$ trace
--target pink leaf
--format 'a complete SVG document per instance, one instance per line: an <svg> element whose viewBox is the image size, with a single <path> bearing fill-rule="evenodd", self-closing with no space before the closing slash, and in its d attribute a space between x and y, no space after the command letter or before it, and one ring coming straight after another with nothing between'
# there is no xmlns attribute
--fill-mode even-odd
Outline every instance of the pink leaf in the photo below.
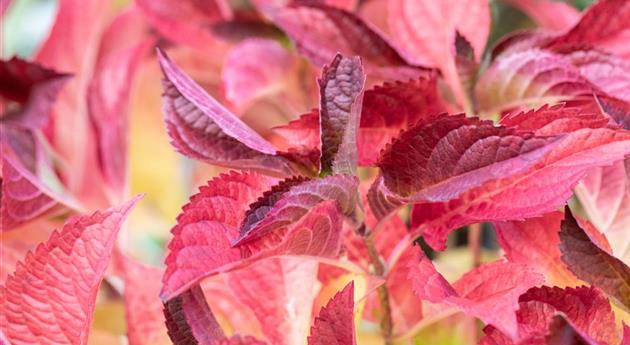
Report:
<svg viewBox="0 0 630 345"><path fill-rule="evenodd" d="M491 122L459 115L447 116L443 115L435 119L425 119L400 135L382 152L377 165L381 168L381 177L377 179L371 188L369 199L371 207L378 218L382 218L398 205L409 202L438 201L442 202L454 199L463 193L490 181L504 178L528 171L535 164L543 159L555 145L555 139L548 137L534 137L531 133L519 132L511 128L497 127Z"/></svg>
<svg viewBox="0 0 630 345"><path fill-rule="evenodd" d="M113 191L115 202L122 197L126 191L127 163L128 109L135 76L141 62L154 40L144 35L145 28L138 12L128 11L115 18L104 34L99 57L89 86L87 99L91 122L93 124L98 146L98 162L108 187ZM123 30L125 35L130 35L133 30L138 31L137 37L128 38L131 42L126 46L121 42L117 42Z"/></svg>
<svg viewBox="0 0 630 345"><path fill-rule="evenodd" d="M479 60L482 55L490 29L490 12L487 0L466 1L462 0L437 1L425 0L395 0L388 2L388 15L389 25L396 40L410 55L414 62L424 65L438 67L460 103L463 104L467 103L455 66L455 58L453 50L453 45L457 30L473 46L475 59Z"/></svg>
<svg viewBox="0 0 630 345"><path fill-rule="evenodd" d="M630 29L627 24L630 19L630 3L624 0L602 0L597 2L586 10L577 24L566 33L557 37L547 44L548 46L572 45L577 44L595 46L624 57L629 57L629 51L626 43L630 33Z"/></svg>
<svg viewBox="0 0 630 345"><path fill-rule="evenodd" d="M378 159L379 152L385 148L387 144L403 130L407 129L417 122L421 120L435 117L447 109L439 97L435 77L410 80L406 82L385 83L365 92L358 139L358 145L359 165L374 165Z"/></svg>
<svg viewBox="0 0 630 345"><path fill-rule="evenodd" d="M180 43L201 50L208 50L215 45L216 39L212 33L208 28L212 23L223 20L232 18L233 14L228 1L222 0L210 0L206 1L198 0L138 0L135 2L151 25L164 37L175 43Z"/></svg>
<svg viewBox="0 0 630 345"><path fill-rule="evenodd" d="M619 161L610 166L591 169L588 174L574 190L590 219L599 230L604 234L611 244L613 254L626 263L630 263L630 241L626 230L630 228L630 158Z"/></svg>
<svg viewBox="0 0 630 345"><path fill-rule="evenodd" d="M603 250L591 240L587 234L579 225L571 213L570 209L566 206L565 211L565 218L561 224L560 239L560 249L562 253L562 259L573 273L579 278L591 284L600 288L626 308L630 309L630 268L620 260Z"/></svg>
<svg viewBox="0 0 630 345"><path fill-rule="evenodd" d="M543 276L533 271L525 265L503 262L497 262L483 265L467 273L451 286L435 269L431 261L422 254L418 254L419 266L417 261L410 264L409 278L412 282L416 295L422 299L426 299L435 303L443 303L454 306L469 314L497 327L514 338L517 336L517 321L515 311L519 308L518 303L519 296L530 288L540 284L544 281Z"/></svg>
<svg viewBox="0 0 630 345"><path fill-rule="evenodd" d="M17 158L7 152L2 152L2 176L0 200L0 214L2 219L0 223L2 231L10 230L35 219L41 217L55 213L61 213L69 208L78 208L75 204L63 196L55 192L45 185L19 162Z"/></svg>
<svg viewBox="0 0 630 345"><path fill-rule="evenodd" d="M296 62L291 54L276 41L269 39L259 39L253 38L242 41L231 50L227 56L221 75L226 97L237 109L242 110L259 98L268 94L279 93L288 83L292 67Z"/></svg>
<svg viewBox="0 0 630 345"><path fill-rule="evenodd" d="M0 60L0 94L2 98L3 112L0 116L0 125L9 126L32 130L41 128L48 123L51 109L60 90L70 77L69 75L58 73L52 70L44 68L36 63L31 63L16 57L8 61Z"/></svg>
<svg viewBox="0 0 630 345"><path fill-rule="evenodd" d="M234 336L228 339L223 339L215 342L214 345L266 345L267 343L254 338L249 336L245 337L241 337L237 335Z"/></svg>
<svg viewBox="0 0 630 345"><path fill-rule="evenodd" d="M621 343L619 344L622 345L630 345L630 327L628 327L624 322L623 327L623 338Z"/></svg>
<svg viewBox="0 0 630 345"><path fill-rule="evenodd" d="M612 54L593 49L565 48L555 49L556 52L564 55L579 71L583 76L596 86L611 96L630 102L630 61L624 60Z"/></svg>
<svg viewBox="0 0 630 345"><path fill-rule="evenodd" d="M109 17L109 2L96 0L60 0L55 23L47 39L37 54L36 62L53 69L74 73L73 78L66 83L53 109L52 120L47 127L55 150L66 163L60 170L60 174L69 191L85 200L92 197L101 190L94 187L94 180L98 175L96 157L96 140L89 121L86 96L97 57L101 35ZM97 201L97 205L103 204Z"/></svg>
<svg viewBox="0 0 630 345"><path fill-rule="evenodd" d="M129 345L168 344L169 339L166 332L162 310L163 306L159 298L159 294L161 283L162 270L158 268L145 265L126 257L122 257L124 271L125 291L124 295L125 305L125 314L127 325L127 334Z"/></svg>
<svg viewBox="0 0 630 345"><path fill-rule="evenodd" d="M203 292L199 286L196 286L178 296L164 304L164 310L165 322L168 329L168 334L174 345L186 345L190 344L209 345L213 345L217 341L225 338L223 331L216 320L205 299Z"/></svg>
<svg viewBox="0 0 630 345"><path fill-rule="evenodd" d="M285 31L295 44L300 52L318 66L322 66L330 62L337 53L347 56L360 56L368 74L374 73L385 76L406 77L416 77L427 72L425 68L409 65L407 60L384 38L374 29L353 14L339 9L319 4L303 4L301 5L292 5L282 9L276 14L274 20L281 29Z"/></svg>
<svg viewBox="0 0 630 345"><path fill-rule="evenodd" d="M308 213L311 208L320 203L329 200L336 200L342 213L346 215L351 215L354 211L357 200L357 195L356 191L358 184L357 179L349 176L339 175L305 182L292 187L280 197L266 213L266 214L261 220L246 227L241 228L241 232L238 238L234 243L235 246L240 246L261 236L287 226L295 222Z"/></svg>
<svg viewBox="0 0 630 345"><path fill-rule="evenodd" d="M55 231L46 243L40 244L34 252L29 252L22 263L18 264L15 273L9 277L0 289L0 324L3 332L13 343L28 344L56 344L60 343L87 344L87 340L95 304L96 295L111 256L118 232L128 213L139 198L136 198L121 207L95 213L91 216L75 217L68 220L60 232Z"/></svg>
<svg viewBox="0 0 630 345"><path fill-rule="evenodd" d="M312 111L301 115L296 119L284 125L275 127L272 129L285 139L290 145L292 147L302 152L306 152L316 150L318 155L317 159L320 159L319 151L321 146L319 116L319 109L313 109Z"/></svg>
<svg viewBox="0 0 630 345"><path fill-rule="evenodd" d="M308 338L308 345L323 345L327 344L350 345L356 345L356 339L354 323L354 283L350 282L343 290L339 292L322 308L317 316L311 329L311 334Z"/></svg>
<svg viewBox="0 0 630 345"><path fill-rule="evenodd" d="M523 11L538 23L543 28L554 31L563 31L570 28L579 21L580 17L578 10L566 3L553 0L508 0L506 1Z"/></svg>
<svg viewBox="0 0 630 345"><path fill-rule="evenodd" d="M252 168L280 175L287 174L291 169L286 160L275 155L276 151L272 144L267 141L221 105L186 75L162 52L158 50L159 59L165 79L163 83L164 91L164 116L173 145L183 154L193 158L203 160L216 165L241 168Z"/></svg>
<svg viewBox="0 0 630 345"><path fill-rule="evenodd" d="M243 303L251 308L260 322L264 333L271 344L286 345L299 344L303 342L308 331L312 313L312 302L318 290L314 286L317 274L317 263L294 258L272 258L260 261L246 268L232 272L227 277L228 284Z"/></svg>
<svg viewBox="0 0 630 345"><path fill-rule="evenodd" d="M560 223L564 216L562 212L553 212L540 217L518 222L498 222L494 224L496 230L498 242L503 250L508 261L529 266L546 276L547 282L559 286L571 286L577 282L577 278L569 271L561 259L561 253L559 249L560 240L559 235Z"/></svg>
<svg viewBox="0 0 630 345"><path fill-rule="evenodd" d="M444 249L447 234L452 230L463 225L487 221L516 220L539 216L552 211L564 204L572 194L571 190L585 175L591 168L610 164L623 158L630 151L630 132L614 128L606 128L607 122L593 114L579 109L563 109L559 107L545 107L507 117L505 123L509 125L523 126L523 130L536 130L535 135L560 135L560 141L549 154L527 171L492 181L468 191L456 199L448 202L416 204L414 208L412 225L418 233L424 233L425 240L434 248ZM574 118L585 117L586 121L570 120ZM525 121L531 125L525 126Z"/></svg>
<svg viewBox="0 0 630 345"><path fill-rule="evenodd" d="M320 89L320 116L321 138L321 171L337 174L344 174L355 175L357 166L357 135L361 114L365 77L360 57L346 58L338 54L331 63L323 68L321 77L318 81Z"/></svg>
<svg viewBox="0 0 630 345"><path fill-rule="evenodd" d="M521 108L532 108L561 101L571 99L578 96L591 94L598 89L581 75L579 69L573 65L570 59L554 53L536 48L503 53L492 63L480 78L475 88L475 92L480 109L490 114Z"/></svg>

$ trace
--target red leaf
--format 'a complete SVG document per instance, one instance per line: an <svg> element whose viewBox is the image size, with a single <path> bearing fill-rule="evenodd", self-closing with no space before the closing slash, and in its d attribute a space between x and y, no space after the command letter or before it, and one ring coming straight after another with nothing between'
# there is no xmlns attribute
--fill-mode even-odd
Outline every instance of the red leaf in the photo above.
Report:
<svg viewBox="0 0 630 345"><path fill-rule="evenodd" d="M530 170L532 166L543 159L555 145L555 139L547 137L534 137L531 133L521 132L505 127L496 127L491 121L482 121L476 118L468 118L463 115L443 116L434 119L421 121L398 137L382 152L378 165L381 169L381 177L372 185L369 197L371 207L378 218L382 218L402 203L428 201L448 201L456 198L463 193L490 181L500 179Z"/></svg>
<svg viewBox="0 0 630 345"><path fill-rule="evenodd" d="M558 31L564 31L571 28L579 21L580 17L578 10L566 3L553 0L508 0L506 1L515 6L524 12L534 20L542 27L549 30Z"/></svg>
<svg viewBox="0 0 630 345"><path fill-rule="evenodd" d="M98 146L98 163L108 187L113 191L114 202L123 197L127 190L126 179L128 174L127 163L128 111L131 93L138 68L154 39L144 35L144 24L136 11L128 11L115 18L104 34L101 46L101 53L97 62L89 87L87 98L90 117L95 133ZM130 42L127 46L118 41L122 31L126 36L137 30L138 37L129 38Z"/></svg>
<svg viewBox="0 0 630 345"><path fill-rule="evenodd" d="M624 0L600 0L586 10L577 24L570 30L566 33L557 37L547 44L547 46L554 46L578 44L595 46L618 55L628 57L630 52L627 46L627 41L630 36L630 29L627 24L630 19L630 3Z"/></svg>
<svg viewBox="0 0 630 345"><path fill-rule="evenodd" d="M519 300L521 307L518 312L518 318L521 325L520 330L521 337L534 333L540 324L550 320L558 312L563 313L576 329L603 343L616 344L618 340L614 314L606 297L597 289L590 287L584 287L560 289L556 287L552 288L544 286L539 288L535 288L522 295Z"/></svg>
<svg viewBox="0 0 630 345"><path fill-rule="evenodd" d="M628 327L624 322L623 325L623 338L621 343L619 344L622 345L630 345L630 327Z"/></svg>
<svg viewBox="0 0 630 345"><path fill-rule="evenodd" d="M165 303L163 309L169 336L174 345L187 345L191 344L208 345L213 345L217 341L225 338L224 333L207 304L203 292L199 286L196 286Z"/></svg>
<svg viewBox="0 0 630 345"><path fill-rule="evenodd" d="M410 55L416 63L428 66L436 66L440 69L445 79L453 91L457 99L462 105L468 102L461 85L455 65L453 46L457 30L473 46L475 58L479 60L482 55L490 29L490 13L487 0L466 1L462 0L440 1L422 0L395 0L388 2L388 15L389 25L396 40Z"/></svg>
<svg viewBox="0 0 630 345"><path fill-rule="evenodd" d="M577 278L569 271L561 259L561 253L559 249L560 240L559 235L560 223L564 216L562 212L553 212L540 217L518 222L498 222L494 224L499 244L504 251L507 259L512 262L529 266L546 276L546 282L558 286L572 286L578 282Z"/></svg>
<svg viewBox="0 0 630 345"><path fill-rule="evenodd" d="M210 0L206 1L198 0L136 0L136 4L153 27L164 37L176 43L180 43L201 50L211 51L211 47L215 45L216 39L212 33L208 28L212 23L223 20L233 18L233 13L227 0Z"/></svg>
<svg viewBox="0 0 630 345"><path fill-rule="evenodd" d="M201 187L199 193L191 197L190 203L183 207L183 212L177 217L178 223L172 230L173 238L168 245L169 253L165 260L166 269L163 279L162 298L168 300L174 297L217 268L234 261L240 259L240 250L231 248L230 242L238 235L238 229L247 209L246 207L274 183L273 179L253 173L233 173L224 174L210 181L207 186Z"/></svg>
<svg viewBox="0 0 630 345"><path fill-rule="evenodd" d="M384 38L376 31L358 17L346 11L320 4L304 4L300 5L292 5L282 9L275 15L274 22L292 39L299 51L316 65L323 66L331 61L337 53L347 56L360 56L368 73L400 78L407 77L416 77L427 72L425 68L409 65L406 59Z"/></svg>
<svg viewBox="0 0 630 345"><path fill-rule="evenodd" d="M111 256L118 232L128 213L139 198L136 198L121 207L95 213L91 216L75 217L68 220L60 232L55 231L46 243L40 244L34 252L29 252L22 263L18 264L15 273L9 277L0 289L0 326L7 337L13 342L23 344L56 344L60 343L87 344L87 340L95 304L96 295Z"/></svg>
<svg viewBox="0 0 630 345"><path fill-rule="evenodd" d="M515 124L527 122L534 125L530 127L525 126L524 130L540 129L534 134L539 135L559 134L562 138L550 153L526 172L491 181L469 191L449 202L416 204L414 208L412 225L417 233L423 233L426 241L434 248L444 249L447 234L452 230L463 225L488 221L515 220L539 216L552 211L564 204L572 194L571 190L585 175L592 168L609 164L623 158L630 151L630 132L611 128L591 128L601 126L601 121L578 108L577 114L569 110L563 111L558 108L544 108L511 116L509 124ZM571 121L571 116L586 116L589 121Z"/></svg>
<svg viewBox="0 0 630 345"><path fill-rule="evenodd" d="M562 253L562 259L573 273L579 278L591 284L600 288L610 296L614 298L622 305L630 310L630 268L620 260L611 255L593 243L587 234L580 226L571 213L570 209L566 206L565 211L565 218L561 225L560 237L561 241L560 245L560 249Z"/></svg>
<svg viewBox="0 0 630 345"><path fill-rule="evenodd" d="M532 108L574 98L581 95L590 95L598 89L588 81L572 63L569 58L548 51L534 48L503 53L495 59L478 81L475 90L479 108L484 112L490 114L521 108Z"/></svg>
<svg viewBox="0 0 630 345"><path fill-rule="evenodd" d="M123 256L125 288L124 298L125 302L125 316L127 324L127 334L129 345L168 344L169 340L164 323L164 317L162 311L163 306L159 298L159 293L161 286L162 269L145 265Z"/></svg>
<svg viewBox="0 0 630 345"><path fill-rule="evenodd" d="M321 154L319 152L321 144L320 134L319 113L319 109L313 109L311 112L303 114L296 119L284 125L275 127L272 129L281 136L284 137L291 147L301 152L317 151L317 159L319 164Z"/></svg>
<svg viewBox="0 0 630 345"><path fill-rule="evenodd" d="M404 82L397 81L392 83L385 83L381 86L377 86L365 92L358 139L359 165L373 165L377 162L379 154L386 145L403 130L407 129L420 120L432 118L447 110L438 94L436 79L432 77L411 80Z"/></svg>
<svg viewBox="0 0 630 345"><path fill-rule="evenodd" d="M308 338L308 345L325 345L329 344L348 345L356 345L356 340L354 322L354 283L350 282L343 290L339 292L322 308L317 316L311 329L311 334Z"/></svg>
<svg viewBox="0 0 630 345"><path fill-rule="evenodd" d="M519 296L530 288L540 284L544 281L543 276L533 271L528 267L524 265L505 262L497 262L483 265L467 273L451 286L435 269L431 261L422 254L418 254L419 263L413 261L410 266L409 278L412 282L415 294L419 297L435 303L443 303L457 307L468 314L477 317L486 323L494 325L513 338L517 337L517 320L515 312L519 307L518 302Z"/></svg>
<svg viewBox="0 0 630 345"><path fill-rule="evenodd" d="M14 56L10 61L0 60L0 94L2 98L3 112L0 116L0 125L9 126L32 130L41 128L48 123L50 112L60 90L69 79L70 75L58 73L52 70L44 68L38 64L28 62Z"/></svg>
<svg viewBox="0 0 630 345"><path fill-rule="evenodd" d="M227 277L228 284L243 303L251 308L260 322L263 332L271 344L286 345L299 344L303 342L307 334L312 312L312 302L316 295L318 289L315 287L317 274L317 263L294 258L273 258L260 261L246 268L232 272Z"/></svg>
<svg viewBox="0 0 630 345"><path fill-rule="evenodd" d="M321 171L337 174L344 174L355 175L357 166L357 134L360 122L365 78L360 57L346 58L337 54L330 64L323 68L321 77L318 81L320 89L320 117L321 139Z"/></svg>
<svg viewBox="0 0 630 345"><path fill-rule="evenodd" d="M613 254L626 263L630 263L630 240L627 235L627 231L630 227L630 158L619 161L610 166L593 168L574 190L592 223L604 234L611 244Z"/></svg>
<svg viewBox="0 0 630 345"><path fill-rule="evenodd" d="M277 156L275 148L252 129L245 124L221 105L185 74L162 52L158 50L161 67L165 78L163 82L164 92L164 110L165 120L174 146L183 154L192 158L203 160L215 165L240 168L251 168L279 175L284 175L291 171L288 162L282 158Z"/></svg>
<svg viewBox="0 0 630 345"><path fill-rule="evenodd" d="M235 246L240 246L261 236L287 226L295 222L308 213L311 208L318 204L328 200L336 200L342 213L346 215L351 215L354 211L357 200L357 191L358 183L357 178L343 175L338 175L305 182L293 187L280 198L267 213L265 217L256 223L247 228L242 228L239 237L234 243Z"/></svg>

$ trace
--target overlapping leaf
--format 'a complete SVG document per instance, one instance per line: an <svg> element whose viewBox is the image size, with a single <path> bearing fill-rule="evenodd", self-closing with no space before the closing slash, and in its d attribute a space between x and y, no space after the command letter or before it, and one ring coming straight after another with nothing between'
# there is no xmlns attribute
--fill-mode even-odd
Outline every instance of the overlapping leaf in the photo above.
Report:
<svg viewBox="0 0 630 345"><path fill-rule="evenodd" d="M439 96L435 78L413 79L406 82L398 81L377 86L365 92L361 117L361 125L359 130L358 145L359 165L373 165L377 162L380 151L395 137L403 130L407 129L420 120L432 118L447 110Z"/></svg>
<svg viewBox="0 0 630 345"><path fill-rule="evenodd" d="M120 207L96 213L90 216L74 217L68 221L60 232L55 231L46 243L41 244L34 252L29 252L22 263L18 264L17 269L0 288L0 324L3 332L10 341L21 344L56 344L60 343L87 344L97 292L111 256L118 232L128 213L137 200L137 198Z"/></svg>
<svg viewBox="0 0 630 345"><path fill-rule="evenodd" d="M300 52L315 64L321 66L330 62L338 52L346 56L360 56L368 73L374 73L382 76L403 77L414 77L426 73L426 69L409 65L406 59L383 37L357 16L343 10L324 5L311 3L312 4L295 4L282 9L275 15L274 20L278 26L283 29L296 45Z"/></svg>
<svg viewBox="0 0 630 345"><path fill-rule="evenodd" d="M630 309L630 268L619 259L611 255L593 243L587 234L580 226L567 206L565 210L565 218L561 225L560 237L561 241L560 245L560 249L562 253L562 259L567 265L570 270L579 278L591 284L600 288L628 309Z"/></svg>
<svg viewBox="0 0 630 345"><path fill-rule="evenodd" d="M525 172L542 160L556 144L556 139L549 137L536 137L531 134L504 127L496 127L490 122L458 115L448 116L444 115L431 121L427 120L421 121L396 139L382 152L378 165L381 169L381 176L371 188L369 202L378 219L384 217L398 205L408 202L419 202L423 201L442 202L451 200L466 192L487 182Z"/></svg>
<svg viewBox="0 0 630 345"><path fill-rule="evenodd" d="M1 191L0 198L0 213L1 219L0 224L3 231L10 230L44 215L62 212L74 208L78 208L77 205L66 197L52 190L39 181L39 179L24 167L13 154L6 151L2 153L2 181L0 184Z"/></svg>
<svg viewBox="0 0 630 345"><path fill-rule="evenodd" d="M267 257L281 255L302 255L320 257L335 257L340 249L342 216L339 207L352 208L352 178L336 177L300 183L283 193L281 186L263 195L263 190L271 187L272 180L256 174L240 174L232 173L213 180L196 195L191 198L191 203L184 208L184 212L178 218L178 224L172 231L175 237L169 245L170 252L166 260L167 267L164 278L163 298L170 299L201 279L207 276L240 268ZM258 219L246 244L232 245L239 235L238 228ZM259 194L264 196L252 205L252 209L247 212L246 208Z"/></svg>
<svg viewBox="0 0 630 345"><path fill-rule="evenodd" d="M571 190L586 174L591 168L610 164L623 158L630 149L630 132L607 125L607 121L600 116L578 108L560 106L546 107L505 117L505 124L534 132L537 136L560 135L561 139L551 152L525 172L490 181L479 187L472 189L453 200L446 202L421 203L414 206L412 225L418 233L422 233L429 244L437 249L444 249L447 234L454 229L463 225L487 221L516 220L539 216L552 211L563 204L572 194Z"/></svg>
<svg viewBox="0 0 630 345"><path fill-rule="evenodd" d="M542 27L546 29L561 32L574 26L579 21L580 17L578 10L566 3L552 0L507 0L507 2L519 8L534 20Z"/></svg>
<svg viewBox="0 0 630 345"><path fill-rule="evenodd" d="M483 265L469 272L452 285L447 282L444 277L437 272L430 260L420 253L415 261L410 264L409 278L412 282L415 294L419 297L435 303L443 303L454 306L469 314L479 318L487 324L491 324L514 338L518 335L517 318L515 312L519 308L518 301L519 296L532 287L541 284L544 280L543 276L535 272L525 265L505 262L497 262Z"/></svg>
<svg viewBox="0 0 630 345"><path fill-rule="evenodd" d="M273 146L226 109L204 91L200 86L196 84L186 75L163 53L159 51L160 61L165 78L163 83L164 91L164 116L173 145L183 154L193 158L203 160L213 164L230 167L254 169L277 175L287 175L291 170L288 161L276 155L276 150Z"/></svg>
<svg viewBox="0 0 630 345"><path fill-rule="evenodd" d="M320 89L320 101L321 157L321 171L327 173L356 175L357 161L357 136L361 115L365 77L361 61L358 57L346 58L337 54L329 65L323 68L321 77L318 81Z"/></svg>
<svg viewBox="0 0 630 345"><path fill-rule="evenodd" d="M215 342L225 338L224 333L207 304L203 292L199 286L196 286L174 298L164 304L164 313L165 321L169 336L174 345L186 345L190 344L209 345L215 344Z"/></svg>
<svg viewBox="0 0 630 345"><path fill-rule="evenodd" d="M327 344L350 345L356 345L356 339L354 323L354 283L350 282L343 290L339 292L322 308L317 316L311 329L311 334L308 338L308 345L323 345Z"/></svg>
<svg viewBox="0 0 630 345"><path fill-rule="evenodd" d="M35 63L31 63L16 57L6 61L0 61L0 93L3 110L0 119L1 126L9 126L32 130L41 128L48 123L50 112L57 95L63 86L69 80L69 75L60 73L43 67Z"/></svg>
<svg viewBox="0 0 630 345"><path fill-rule="evenodd" d="M268 211L263 219L246 227L242 227L238 238L233 244L240 246L252 241L266 234L290 225L301 218L311 210L316 205L328 200L336 200L342 213L349 216L353 214L358 197L357 192L358 183L357 178L343 175L338 175L305 182L292 187L279 198Z"/></svg>
<svg viewBox="0 0 630 345"><path fill-rule="evenodd" d="M522 108L532 108L573 98L576 96L589 95L598 90L595 86L589 82L571 62L569 58L549 51L536 48L532 48L501 54L487 69L480 78L474 91L481 111L491 114Z"/></svg>

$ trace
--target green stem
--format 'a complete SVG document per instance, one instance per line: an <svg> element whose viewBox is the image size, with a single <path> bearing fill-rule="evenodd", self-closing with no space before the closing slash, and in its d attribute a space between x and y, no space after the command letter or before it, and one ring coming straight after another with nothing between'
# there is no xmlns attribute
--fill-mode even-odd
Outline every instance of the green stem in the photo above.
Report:
<svg viewBox="0 0 630 345"><path fill-rule="evenodd" d="M385 345L391 345L392 343L393 324L391 311L391 307L389 299L389 295L386 283L383 283L377 290L382 314L380 322L380 326L381 332L385 340ZM379 255L372 238L368 233L364 240L372 266L376 275L384 279L386 278L386 268L384 263Z"/></svg>

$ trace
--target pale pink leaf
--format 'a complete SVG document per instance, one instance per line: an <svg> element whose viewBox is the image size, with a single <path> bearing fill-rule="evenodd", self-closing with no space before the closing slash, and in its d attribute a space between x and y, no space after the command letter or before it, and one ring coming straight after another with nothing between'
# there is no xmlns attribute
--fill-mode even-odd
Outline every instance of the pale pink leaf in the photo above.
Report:
<svg viewBox="0 0 630 345"><path fill-rule="evenodd" d="M548 30L557 31L564 31L570 28L579 21L580 15L577 9L566 3L560 1L550 0L507 0L507 2L522 10L542 27Z"/></svg>
<svg viewBox="0 0 630 345"><path fill-rule="evenodd" d="M411 280L417 296L435 303L442 303L459 308L464 312L498 328L515 339L518 333L516 311L519 307L518 302L519 296L532 287L543 283L544 277L524 265L506 262L496 262L482 265L467 273L452 285L447 282L441 274L437 272L430 260L420 253L417 261L410 263L409 279Z"/></svg>
<svg viewBox="0 0 630 345"><path fill-rule="evenodd" d="M560 223L564 216L562 212L553 212L540 217L531 218L524 221L512 222L494 222L498 241L508 261L526 265L545 275L547 283L552 283L557 286L570 286L578 282L577 278L570 272L562 261L559 246L560 240L559 235Z"/></svg>
<svg viewBox="0 0 630 345"><path fill-rule="evenodd" d="M307 335L312 313L312 302L318 290L316 285L317 269L317 262L293 258L272 258L260 261L246 268L232 272L227 275L228 284L242 302L253 310L261 324L263 332L271 344L287 345L298 344L303 342Z"/></svg>
<svg viewBox="0 0 630 345"><path fill-rule="evenodd" d="M591 221L606 237L611 244L613 254L628 264L630 260L630 240L628 230L630 226L630 157L624 160L616 162L613 165L591 169L588 174L574 190Z"/></svg>
<svg viewBox="0 0 630 345"><path fill-rule="evenodd" d="M95 213L90 216L74 217L68 220L61 231L54 231L48 241L38 246L34 252L29 252L22 263L18 264L15 273L9 277L0 289L0 326L8 339L17 344L54 344L65 343L83 345L87 343L98 290L111 256L118 232L127 215L139 198L136 198L121 207Z"/></svg>
<svg viewBox="0 0 630 345"><path fill-rule="evenodd" d="M130 345L168 344L169 340L164 323L164 317L162 311L163 306L159 298L161 283L162 270L156 267L148 266L127 257L122 257L123 263L125 287L124 299L125 301L125 316L127 324L127 337Z"/></svg>
<svg viewBox="0 0 630 345"><path fill-rule="evenodd" d="M325 5L312 3L310 4L295 4L282 9L274 16L274 20L277 24L292 40L300 52L318 66L322 66L330 62L338 52L346 56L360 56L368 74L377 74L382 76L409 77L416 77L427 72L426 68L410 65L406 59L379 33L360 18L349 12Z"/></svg>

